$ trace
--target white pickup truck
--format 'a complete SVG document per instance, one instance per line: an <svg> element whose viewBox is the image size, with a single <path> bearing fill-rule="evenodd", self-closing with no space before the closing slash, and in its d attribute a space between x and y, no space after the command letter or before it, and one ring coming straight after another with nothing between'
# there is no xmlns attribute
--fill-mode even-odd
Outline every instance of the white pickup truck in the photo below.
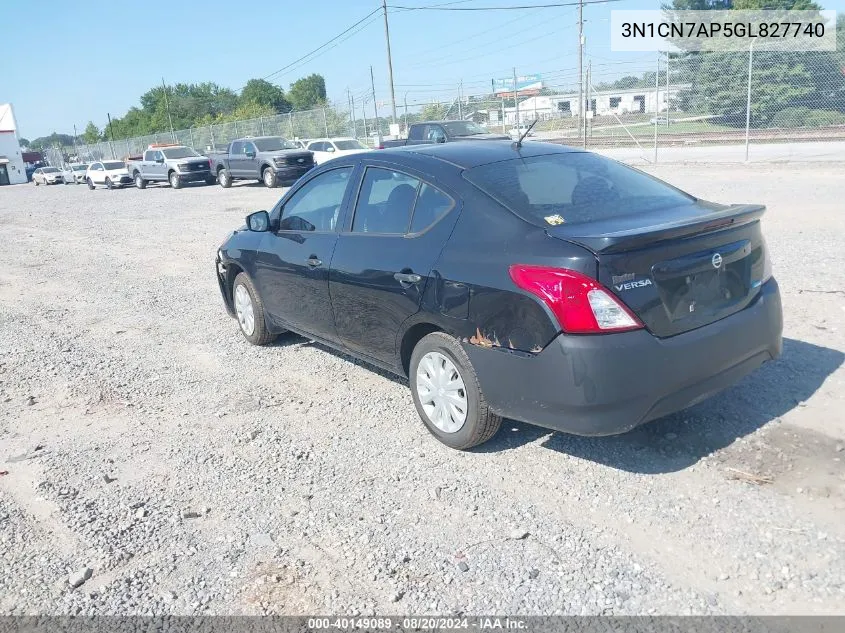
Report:
<svg viewBox="0 0 845 633"><path fill-rule="evenodd" d="M126 162L127 168L137 188L144 189L149 182L168 182L172 188L177 189L190 182L204 182L209 185L215 183L216 179L210 170L211 164L209 158L201 155L191 148L173 144L154 144L149 146L142 156L136 157L129 157Z"/></svg>

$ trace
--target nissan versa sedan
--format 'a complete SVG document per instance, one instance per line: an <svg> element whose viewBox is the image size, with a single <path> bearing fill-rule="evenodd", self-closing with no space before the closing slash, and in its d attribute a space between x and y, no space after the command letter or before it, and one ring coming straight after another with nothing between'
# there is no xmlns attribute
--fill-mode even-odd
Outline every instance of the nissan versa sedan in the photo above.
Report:
<svg viewBox="0 0 845 633"><path fill-rule="evenodd" d="M467 449L494 436L504 417L582 436L618 434L706 399L782 353L782 309L760 225L765 206L717 204L698 199L642 172L591 153L548 143L470 142L417 146L339 157L306 174L272 209L253 212L217 251L217 277L226 308L250 344L266 344L285 331L295 332L408 378L415 406L429 432L452 448Z"/></svg>

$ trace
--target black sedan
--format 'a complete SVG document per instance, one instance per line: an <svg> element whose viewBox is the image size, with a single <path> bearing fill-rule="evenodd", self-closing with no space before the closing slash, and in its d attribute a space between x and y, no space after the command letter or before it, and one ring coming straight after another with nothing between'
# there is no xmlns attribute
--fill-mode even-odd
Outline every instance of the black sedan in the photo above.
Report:
<svg viewBox="0 0 845 633"><path fill-rule="evenodd" d="M429 431L448 446L464 450L492 438L505 417L575 434L614 435L706 399L782 353L782 309L759 221L766 207L758 205L722 205L702 201L644 173L595 154L552 144L487 141L410 147L339 157L306 174L270 211L253 212L217 251L217 275L226 308L250 343L264 345L286 330L296 332L408 378L418 413Z"/></svg>

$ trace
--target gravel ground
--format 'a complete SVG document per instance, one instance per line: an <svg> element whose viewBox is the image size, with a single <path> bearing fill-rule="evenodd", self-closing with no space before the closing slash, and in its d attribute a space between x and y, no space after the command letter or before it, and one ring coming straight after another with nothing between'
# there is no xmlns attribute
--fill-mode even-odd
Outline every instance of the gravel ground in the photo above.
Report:
<svg viewBox="0 0 845 633"><path fill-rule="evenodd" d="M845 368L845 231L839 167L772 165L763 167L661 167L654 173L696 194L722 202L763 202L769 205L765 226L785 304L785 354L737 386L689 410L610 439L577 438L506 421L496 439L472 452L457 453L435 442L418 419L405 383L301 338L289 336L266 348L249 347L222 308L212 262L217 244L252 210L270 207L281 192L250 185L89 192L84 186L3 187L0 196L0 464L0 612L7 614L500 613L523 614L845 614Z"/></svg>

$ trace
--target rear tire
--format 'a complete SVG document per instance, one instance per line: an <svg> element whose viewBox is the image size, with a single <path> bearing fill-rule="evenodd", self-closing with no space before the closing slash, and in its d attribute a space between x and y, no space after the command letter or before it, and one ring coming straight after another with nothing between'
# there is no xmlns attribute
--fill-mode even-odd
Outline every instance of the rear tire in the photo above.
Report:
<svg viewBox="0 0 845 633"><path fill-rule="evenodd" d="M236 312L236 316L241 332L248 342L254 345L265 345L277 337L269 332L265 322L263 304L249 277L243 273L239 273L235 278L232 288L232 303Z"/></svg>
<svg viewBox="0 0 845 633"><path fill-rule="evenodd" d="M442 332L434 332L422 338L415 347L411 357L409 372L409 381L415 406L426 427L432 435L451 448L463 450L482 444L492 438L499 430L503 418L490 410L482 391L475 371L467 355L456 339ZM444 415L438 416L439 406L438 401L448 407Z"/></svg>
<svg viewBox="0 0 845 633"><path fill-rule="evenodd" d="M179 189L183 186L181 180L176 172L171 172L168 178L170 185L174 189Z"/></svg>
<svg viewBox="0 0 845 633"><path fill-rule="evenodd" d="M270 188L276 188L277 186L276 174L274 169L268 166L264 170L262 173L262 180L265 187Z"/></svg>
<svg viewBox="0 0 845 633"><path fill-rule="evenodd" d="M218 172L217 179L221 187L226 188L230 188L232 185L232 179L231 175L228 170L224 168Z"/></svg>
<svg viewBox="0 0 845 633"><path fill-rule="evenodd" d="M94 184L90 177L88 178L87 179L87 185L90 190L94 190L95 188Z"/></svg>
<svg viewBox="0 0 845 633"><path fill-rule="evenodd" d="M147 185L147 181L142 177L140 173L135 174L135 184L136 188L141 189L145 189Z"/></svg>

